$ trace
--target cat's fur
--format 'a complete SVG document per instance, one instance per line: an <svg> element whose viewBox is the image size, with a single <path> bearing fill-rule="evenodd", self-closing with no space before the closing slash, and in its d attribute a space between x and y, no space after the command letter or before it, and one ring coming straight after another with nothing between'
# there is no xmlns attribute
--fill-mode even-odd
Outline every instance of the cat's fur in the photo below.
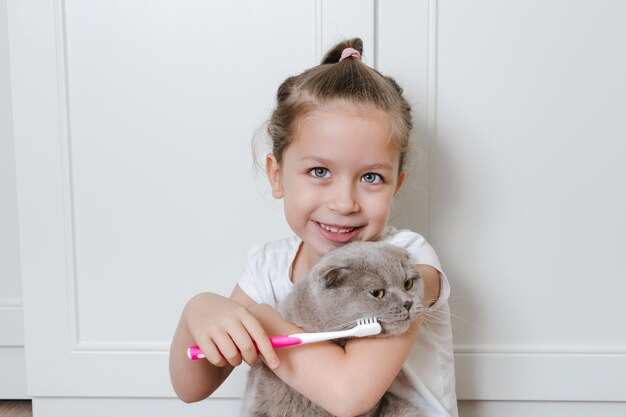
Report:
<svg viewBox="0 0 626 417"><path fill-rule="evenodd" d="M422 308L423 283L407 250L382 242L354 242L330 251L319 261L311 271L297 281L292 291L277 308L285 319L310 332L341 330L353 327L359 318L373 316L377 318L382 328L381 336L391 336L405 333ZM331 416L326 411L292 389L260 362L250 369L245 396L242 415L246 417L298 417ZM395 416L421 416L416 409L388 392L365 416L372 417ZM384 297L378 298L372 294L380 295L376 290L385 290ZM344 347L347 340L334 341ZM405 289L408 280L412 282L412 288ZM381 359L372 357L373 362Z"/></svg>

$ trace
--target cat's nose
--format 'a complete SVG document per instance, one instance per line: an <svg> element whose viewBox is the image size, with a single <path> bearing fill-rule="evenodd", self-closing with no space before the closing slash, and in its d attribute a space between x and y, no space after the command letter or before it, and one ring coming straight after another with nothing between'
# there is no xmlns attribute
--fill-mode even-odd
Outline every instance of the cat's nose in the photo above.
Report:
<svg viewBox="0 0 626 417"><path fill-rule="evenodd" d="M408 300L404 302L403 305L406 309L406 310L410 310L413 304L413 302L412 300Z"/></svg>

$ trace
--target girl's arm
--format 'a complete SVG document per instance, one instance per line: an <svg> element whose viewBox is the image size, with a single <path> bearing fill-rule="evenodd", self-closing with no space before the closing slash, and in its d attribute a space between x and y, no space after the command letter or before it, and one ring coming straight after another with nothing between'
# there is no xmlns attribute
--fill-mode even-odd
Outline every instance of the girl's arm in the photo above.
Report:
<svg viewBox="0 0 626 417"><path fill-rule="evenodd" d="M284 381L296 390L335 416L352 416L364 413L373 407L391 385L409 353L424 315L420 315L419 319L414 322L407 333L393 337L351 339L343 348L331 342L323 342L314 344L276 350L282 364L273 371ZM252 305L249 309L259 320L268 334L289 334L303 332L300 328L284 320L277 311L266 305ZM432 305L439 295L439 273L435 268L424 265L418 265L424 281L424 305Z"/></svg>
<svg viewBox="0 0 626 417"><path fill-rule="evenodd" d="M213 393L231 373L234 367L243 361L254 365L258 356L252 340L255 340L266 361L274 367L278 365L278 359L261 324L238 300L234 291L230 299L211 293L198 294L188 302L182 314L171 345L169 362L171 382L178 397L185 402L194 402L204 399ZM208 360L189 361L186 353L188 346L199 345Z"/></svg>

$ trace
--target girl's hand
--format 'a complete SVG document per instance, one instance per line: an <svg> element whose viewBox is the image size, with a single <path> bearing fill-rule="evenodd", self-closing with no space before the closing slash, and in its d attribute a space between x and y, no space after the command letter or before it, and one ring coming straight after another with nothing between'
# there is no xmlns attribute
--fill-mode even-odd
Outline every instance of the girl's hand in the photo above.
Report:
<svg viewBox="0 0 626 417"><path fill-rule="evenodd" d="M278 358L272 347L267 334L257 319L242 305L232 299L209 293L202 293L192 298L186 306L183 315L189 332L210 363L218 367L223 367L228 365L239 366L243 360L250 365L256 364L259 352L272 370L278 366Z"/></svg>

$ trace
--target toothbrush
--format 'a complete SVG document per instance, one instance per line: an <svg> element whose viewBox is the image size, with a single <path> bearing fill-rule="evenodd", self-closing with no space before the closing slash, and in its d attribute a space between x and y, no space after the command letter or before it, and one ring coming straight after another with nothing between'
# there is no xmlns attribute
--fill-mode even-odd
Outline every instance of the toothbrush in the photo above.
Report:
<svg viewBox="0 0 626 417"><path fill-rule="evenodd" d="M379 334L382 330L381 326L378 322L376 317L368 317L357 320L356 326L350 329L341 331L320 332L314 333L300 333L284 336L273 336L269 338L273 347L277 348L312 343L349 337L364 337ZM187 351L187 355L191 360L204 359L205 357L199 346L190 346Z"/></svg>

